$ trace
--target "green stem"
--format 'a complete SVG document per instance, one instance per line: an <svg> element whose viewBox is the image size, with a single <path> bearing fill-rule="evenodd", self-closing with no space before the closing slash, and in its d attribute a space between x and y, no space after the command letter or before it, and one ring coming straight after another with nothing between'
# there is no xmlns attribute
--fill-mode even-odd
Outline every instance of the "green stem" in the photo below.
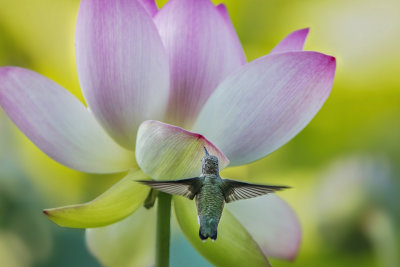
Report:
<svg viewBox="0 0 400 267"><path fill-rule="evenodd" d="M171 195L165 193L159 192L158 195L157 217L156 246L156 267L169 267L169 258L170 236L170 226L171 204Z"/></svg>

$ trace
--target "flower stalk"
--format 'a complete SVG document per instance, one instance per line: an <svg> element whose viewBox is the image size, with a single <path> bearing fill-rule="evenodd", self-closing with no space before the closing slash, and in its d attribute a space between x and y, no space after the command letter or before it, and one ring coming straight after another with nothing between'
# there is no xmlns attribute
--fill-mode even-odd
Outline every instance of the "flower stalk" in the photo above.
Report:
<svg viewBox="0 0 400 267"><path fill-rule="evenodd" d="M170 237L170 226L171 204L171 195L165 193L159 192L158 195L157 213L156 238L156 267L169 267L169 259Z"/></svg>

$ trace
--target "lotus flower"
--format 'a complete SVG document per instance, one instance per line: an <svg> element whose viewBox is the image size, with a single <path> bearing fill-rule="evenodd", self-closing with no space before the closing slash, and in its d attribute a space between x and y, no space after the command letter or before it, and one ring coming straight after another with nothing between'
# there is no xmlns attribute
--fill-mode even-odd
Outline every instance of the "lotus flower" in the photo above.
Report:
<svg viewBox="0 0 400 267"><path fill-rule="evenodd" d="M335 58L316 52L302 51L308 29L293 32L277 45L270 54L248 63L224 5L215 6L208 0L172 0L159 11L153 0L115 0L111 1L81 0L76 30L76 54L79 79L87 107L62 87L37 73L17 67L4 67L0 69L0 105L24 134L50 157L64 165L84 172L99 173L128 172L127 176L95 200L84 204L45 210L50 219L62 226L86 228L105 226L132 216L111 226L87 230L87 241L92 252L106 265L130 265L139 252L131 249L140 240L148 240L146 228L134 228L136 223L153 211L140 210L132 215L142 204L149 191L147 187L131 181L135 179L174 179L199 175L204 146L220 159L220 168L245 164L264 157L290 140L306 126L319 110L330 93L335 71ZM275 195L228 205L219 225L219 240L214 243L201 243L197 235L197 225L194 203L180 197L173 197L175 213L182 230L192 245L212 263L218 265L268 266L267 256L289 259L293 259L297 252L301 233L298 220L289 206Z"/></svg>

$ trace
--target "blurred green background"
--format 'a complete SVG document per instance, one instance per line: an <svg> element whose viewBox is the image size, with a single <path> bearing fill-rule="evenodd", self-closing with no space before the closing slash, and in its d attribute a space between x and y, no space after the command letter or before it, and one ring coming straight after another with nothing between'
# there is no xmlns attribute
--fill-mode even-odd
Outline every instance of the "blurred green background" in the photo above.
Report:
<svg viewBox="0 0 400 267"><path fill-rule="evenodd" d="M227 0L212 2L226 4L249 61L268 53L279 41L292 31L306 27L311 28L305 50L315 50L335 56L337 60L337 73L331 96L311 123L293 140L266 158L246 166L226 170L225 175L231 177L287 185L295 188L279 194L290 203L300 218L303 230L302 242L297 259L293 263L271 259L274 266L400 266L400 163L400 1L396 0L304 0L300 1L276 0ZM24 137L0 110L0 266L100 266L86 249L83 230L60 228L46 219L41 213L42 209L90 200L122 177L113 175L88 175L64 167L49 158ZM74 51L74 32L79 0L0 0L0 66L15 65L32 69L56 81L82 100L76 70ZM210 266L187 243L178 230L174 230L172 249L172 266ZM157 1L161 7L167 1Z"/></svg>

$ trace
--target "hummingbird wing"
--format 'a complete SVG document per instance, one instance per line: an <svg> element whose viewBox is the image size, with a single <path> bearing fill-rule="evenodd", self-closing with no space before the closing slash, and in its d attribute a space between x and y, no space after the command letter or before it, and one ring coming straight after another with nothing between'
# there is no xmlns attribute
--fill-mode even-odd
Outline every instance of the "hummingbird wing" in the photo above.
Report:
<svg viewBox="0 0 400 267"><path fill-rule="evenodd" d="M195 178L190 178L178 180L170 181L156 181L142 180L136 181L149 186L157 190L170 194L176 195L180 195L188 198L192 200L199 191L202 185L201 178L199 177L193 177Z"/></svg>
<svg viewBox="0 0 400 267"><path fill-rule="evenodd" d="M226 179L222 179L222 182L220 186L223 192L225 198L225 202L227 203L239 200L252 198L270 193L288 188L290 187L285 186L281 186L265 185L242 182L234 180Z"/></svg>

